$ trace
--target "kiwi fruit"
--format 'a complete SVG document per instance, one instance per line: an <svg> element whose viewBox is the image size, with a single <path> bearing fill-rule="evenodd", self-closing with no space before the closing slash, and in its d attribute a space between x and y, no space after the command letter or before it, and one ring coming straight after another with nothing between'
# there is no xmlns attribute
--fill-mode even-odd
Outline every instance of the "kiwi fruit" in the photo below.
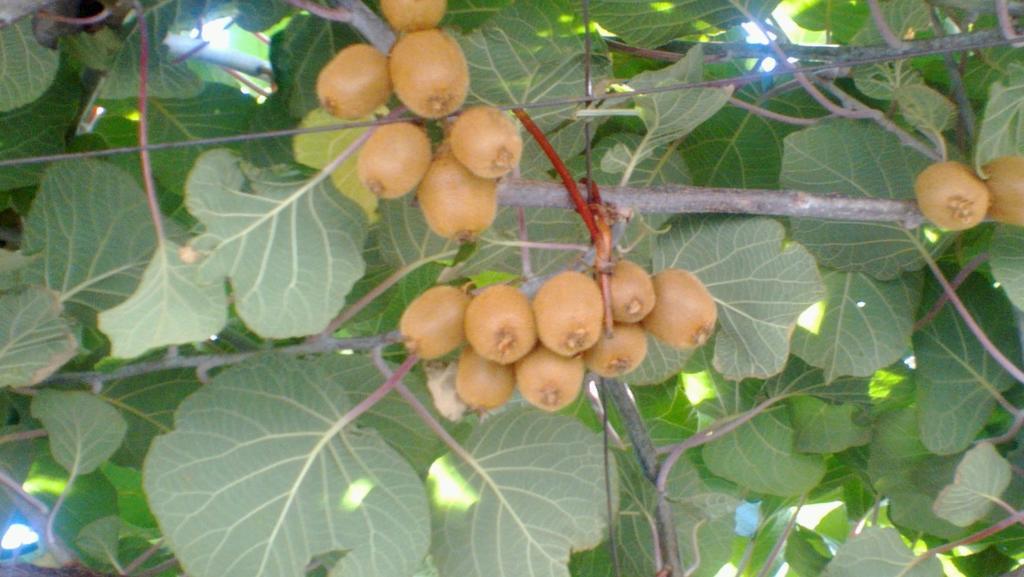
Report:
<svg viewBox="0 0 1024 577"><path fill-rule="evenodd" d="M369 115L385 103L391 94L392 86L389 74L387 57L377 49L367 44L352 44L343 49L320 70L316 85L317 95L322 106L332 115L344 119L358 119Z"/></svg>
<svg viewBox="0 0 1024 577"><path fill-rule="evenodd" d="M438 118L449 115L461 107L468 93L469 85L468 65L458 43L441 30L431 29L409 33L399 38L391 50L389 62L390 77L398 97L413 113L426 118Z"/></svg>
<svg viewBox="0 0 1024 577"><path fill-rule="evenodd" d="M1024 157L1018 156L1005 156L996 159L985 165L983 169L988 176L986 184L990 193L990 206L989 215L998 222L1020 226L1024 226Z"/></svg>
<svg viewBox="0 0 1024 577"><path fill-rule="evenodd" d="M361 148L357 160L357 172L360 182L369 190L381 198L391 199L403 196L411 191L422 179L430 165L432 154L430 141L424 129L413 124L404 122L384 125L377 128Z"/></svg>
<svg viewBox="0 0 1024 577"><path fill-rule="evenodd" d="M569 405L575 400L581 389L584 376L584 363L581 357L570 358L555 353L540 345L515 365L515 375L518 390L524 399L531 404L546 411L556 411Z"/></svg>
<svg viewBox="0 0 1024 577"><path fill-rule="evenodd" d="M435 28L444 16L447 5L446 0L381 0L380 7L382 14L393 29L399 32L411 32Z"/></svg>
<svg viewBox="0 0 1024 577"><path fill-rule="evenodd" d="M652 279L655 291L656 301L654 308L643 320L643 327L660 340L673 347L681 349L689 349L699 347L705 343L713 332L717 319L717 308L714 299L700 280L691 272L678 269L666 269L656 274Z"/></svg>
<svg viewBox="0 0 1024 577"><path fill-rule="evenodd" d="M591 278L579 272L573 271L566 271L556 275L545 282L537 292L532 303L540 341L553 352L565 356L573 356L586 350L595 344L600 337L603 318L603 301L601 292L596 282Z"/></svg>
<svg viewBox="0 0 1024 577"><path fill-rule="evenodd" d="M926 218L941 228L956 231L968 229L978 224L985 218L990 203L988 186L967 166L957 161L946 161L932 164L922 171L916 178L914 187L919 208Z"/></svg>
<svg viewBox="0 0 1024 577"><path fill-rule="evenodd" d="M584 353L584 360L586 367L595 373L604 377L613 378L634 370L643 360L647 353L647 345L646 334L641 326L634 324L615 324L611 335L603 334L596 344Z"/></svg>
<svg viewBox="0 0 1024 577"><path fill-rule="evenodd" d="M505 404L515 389L515 374L511 365L502 365L483 358L474 352L471 347L465 347L460 355L456 378L456 391L460 399L469 407L478 410L493 410Z"/></svg>
<svg viewBox="0 0 1024 577"><path fill-rule="evenodd" d="M471 300L470 296L455 287L447 286L437 286L429 289L415 299L407 306L400 319L399 329L408 350L424 359L432 359L440 357L452 351L465 342L464 321L466 312Z"/></svg>
<svg viewBox="0 0 1024 577"><path fill-rule="evenodd" d="M516 288L508 285L493 285L486 288L473 298L466 311L465 324L465 332L467 339L477 354L486 359L501 364L510 364L524 357L533 349L537 341L537 331L532 309L526 296Z"/></svg>
<svg viewBox="0 0 1024 577"><path fill-rule="evenodd" d="M497 213L498 202L495 180L478 177L470 172L448 152L442 151L432 161L417 190L417 198L426 221L431 230L440 236L464 242L473 240L493 222Z"/></svg>
<svg viewBox="0 0 1024 577"><path fill-rule="evenodd" d="M453 123L449 136L452 151L456 158L475 174L487 178L499 178L509 173L519 162L522 153L523 143L515 123L504 113L496 108L487 106L476 106L463 111Z"/></svg>
<svg viewBox="0 0 1024 577"><path fill-rule="evenodd" d="M610 280L611 302L611 308L613 320L618 323L638 323L655 307L655 294L653 284L649 275L642 267L630 261L621 260L616 263L612 271Z"/></svg>

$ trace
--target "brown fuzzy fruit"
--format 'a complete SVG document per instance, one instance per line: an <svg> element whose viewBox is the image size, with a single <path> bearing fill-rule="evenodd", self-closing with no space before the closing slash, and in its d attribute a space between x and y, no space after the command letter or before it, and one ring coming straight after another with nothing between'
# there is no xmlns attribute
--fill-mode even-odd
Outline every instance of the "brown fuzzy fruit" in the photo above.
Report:
<svg viewBox="0 0 1024 577"><path fill-rule="evenodd" d="M566 271L556 275L543 284L534 297L533 304L534 315L537 321L538 335L542 343L553 352L566 356L572 356L587 350L597 342L601 335L603 316L603 302L601 292L594 280L584 274L574 271Z"/></svg>
<svg viewBox="0 0 1024 577"><path fill-rule="evenodd" d="M462 352L459 359L456 380L456 391L461 400L471 408L479 410L490 410L500 407L506 403L515 389L515 375L512 366L499 364L486 359L476 354L471 347L465 347Z"/></svg>
<svg viewBox="0 0 1024 577"><path fill-rule="evenodd" d="M615 324L611 336L603 334L596 344L584 354L584 360L588 369L603 377L613 378L632 371L642 362L647 353L647 343L646 334L641 326L633 324Z"/></svg>
<svg viewBox="0 0 1024 577"><path fill-rule="evenodd" d="M361 183L378 197L390 199L401 197L411 191L422 179L430 165L432 153L430 140L422 128L410 123L396 123L379 126L361 148L357 161L357 173Z"/></svg>
<svg viewBox="0 0 1024 577"><path fill-rule="evenodd" d="M411 32L435 28L444 16L447 4L446 0L381 0L380 5L381 11L385 18L393 29L399 32Z"/></svg>
<svg viewBox="0 0 1024 577"><path fill-rule="evenodd" d="M988 213L995 221L1024 227L1024 157L1018 156L1004 156L994 160L984 166L984 171L990 176L986 182L991 198L991 205Z"/></svg>
<svg viewBox="0 0 1024 577"><path fill-rule="evenodd" d="M534 406L547 411L556 411L572 403L581 391L584 374L584 363L581 357L569 358L554 353L543 346L539 346L515 365L515 375L518 389L523 398Z"/></svg>
<svg viewBox="0 0 1024 577"><path fill-rule="evenodd" d="M449 137L453 155L471 171L479 176L489 178L499 178L509 173L520 161L523 144L515 123L503 112L494 107L484 106L476 106L463 111L453 123Z"/></svg>
<svg viewBox="0 0 1024 577"><path fill-rule="evenodd" d="M398 39L391 51L389 63L390 76L396 93L403 104L418 115L427 118L438 118L449 115L461 107L468 93L469 83L468 67L459 43L437 28L410 33Z"/></svg>
<svg viewBox="0 0 1024 577"><path fill-rule="evenodd" d="M990 203L988 189L969 167L956 161L934 163L922 171L916 178L914 187L919 208L926 218L941 228L955 231L968 229L978 224L985 218Z"/></svg>
<svg viewBox="0 0 1024 577"><path fill-rule="evenodd" d="M655 304L654 286L648 273L641 266L626 260L620 260L613 269L610 280L611 298L611 308L614 321L620 323L638 323L654 308Z"/></svg>
<svg viewBox="0 0 1024 577"><path fill-rule="evenodd" d="M452 286L437 286L429 289L410 303L402 314L399 326L405 345L408 350L424 359L433 359L447 354L465 342L464 323L465 314L470 301L469 295Z"/></svg>
<svg viewBox="0 0 1024 577"><path fill-rule="evenodd" d="M319 74L316 87L319 100L323 107L334 116L345 119L355 119L367 116L385 103L390 95L392 88L388 70L388 61L386 56L375 48L367 44L353 44L344 48L322 68Z"/></svg>
<svg viewBox="0 0 1024 577"><path fill-rule="evenodd" d="M671 346L681 349L695 348L704 344L713 332L717 319L717 308L714 299L700 280L688 271L677 269L666 269L656 274L653 279L657 303L651 312L643 321L643 327L660 340Z"/></svg>
<svg viewBox="0 0 1024 577"><path fill-rule="evenodd" d="M491 285L475 296L467 308L465 320L465 331L468 341L477 354L491 361L501 364L510 364L526 356L534 347L537 341L537 331L532 309L526 296L516 288L508 285Z"/></svg>
<svg viewBox="0 0 1024 577"><path fill-rule="evenodd" d="M497 212L497 199L496 184L494 180L481 178L471 173L449 153L439 153L430 165L417 190L417 198L426 221L431 230L442 237L464 241L472 240L493 222Z"/></svg>

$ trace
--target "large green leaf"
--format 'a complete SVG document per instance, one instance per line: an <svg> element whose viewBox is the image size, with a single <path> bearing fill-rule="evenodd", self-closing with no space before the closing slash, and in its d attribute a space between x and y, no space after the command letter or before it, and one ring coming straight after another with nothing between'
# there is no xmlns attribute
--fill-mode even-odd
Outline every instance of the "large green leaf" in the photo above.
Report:
<svg viewBox="0 0 1024 577"><path fill-rule="evenodd" d="M373 431L351 429L344 383L332 381L316 362L266 355L224 371L184 402L175 415L175 431L155 439L144 469L145 491L167 541L187 572L196 577L301 577L314 556L345 554L329 573L335 577L348 576L379 577L412 574L426 553L429 534L427 502L422 483L410 466Z"/></svg>
<svg viewBox="0 0 1024 577"><path fill-rule="evenodd" d="M1016 63L1010 65L1002 82L992 84L979 132L977 145L975 149L975 164L979 167L1000 156L1024 154L1024 65Z"/></svg>
<svg viewBox="0 0 1024 577"><path fill-rule="evenodd" d="M957 454L969 445L987 421L995 405L993 393L1013 386L1015 382L984 349L952 306L947 304L929 325L915 333L913 341L916 363L917 399L922 443L936 454ZM1011 359L1020 359L1019 340L1012 324L1006 322L1014 314L1005 296L982 277L975 275L962 285L958 291L976 320L992 341ZM931 293L934 297L938 291L933 287Z"/></svg>
<svg viewBox="0 0 1024 577"><path fill-rule="evenodd" d="M196 95L202 90L203 84L199 76L193 72L185 62L177 62L161 44L164 37L173 28L178 27L192 29L206 10L218 4L222 0L144 0L141 5L145 8L149 51L147 93L152 98L188 98ZM114 57L102 86L101 96L112 99L137 98L139 89L139 73L141 62L141 35L137 22L132 22L119 51Z"/></svg>
<svg viewBox="0 0 1024 577"><path fill-rule="evenodd" d="M898 531L892 528L868 527L841 546L828 566L828 574L832 577L863 577L869 575L873 577L940 577L943 573L942 566L936 557L918 558L904 543Z"/></svg>
<svg viewBox="0 0 1024 577"><path fill-rule="evenodd" d="M0 29L0 112L8 111L30 103L44 93L54 80L59 66L59 52L40 45L36 40L32 30L32 19L26 18L14 24Z"/></svg>
<svg viewBox="0 0 1024 577"><path fill-rule="evenodd" d="M704 29L708 26L723 28L742 22L745 18L730 2L718 0L675 0L663 2L636 2L632 0L594 0L591 8L594 19L607 29L619 35L630 44L652 48L678 37ZM769 13L778 2L774 0L748 0L741 3L754 13Z"/></svg>
<svg viewBox="0 0 1024 577"><path fill-rule="evenodd" d="M136 357L153 348L203 341L219 332L227 321L227 298L222 282L200 284L198 266L183 263L179 255L180 247L167 240L163 247L157 250L143 274L142 281L134 294L119 305L100 313L97 326L111 339L111 355L126 358Z"/></svg>
<svg viewBox="0 0 1024 577"><path fill-rule="evenodd" d="M713 473L757 492L783 496L797 496L807 492L821 481L827 470L822 456L795 453L795 431L785 408L777 407L759 415L727 435L704 446L703 459Z"/></svg>
<svg viewBox="0 0 1024 577"><path fill-rule="evenodd" d="M655 272L669 267L687 269L696 274L712 294L719 307L719 327L715 342L714 367L728 378L767 377L782 371L789 353L789 340L799 315L822 297L822 285L813 258L797 243L784 244L784 229L778 222L767 218L711 217L688 217L673 220L672 230L659 238L653 259Z"/></svg>
<svg viewBox="0 0 1024 577"><path fill-rule="evenodd" d="M109 404L119 410L128 427L125 442L113 458L117 462L126 466L141 467L153 439L158 435L170 432L173 425L173 413L184 399L200 387L194 370L189 369L146 374L112 381L106 385L100 395Z"/></svg>
<svg viewBox="0 0 1024 577"><path fill-rule="evenodd" d="M22 250L25 255L40 255L26 271L26 281L44 285L59 293L62 301L83 320L91 321L95 313L112 307L127 298L136 288L144 268L152 256L155 244L155 237L144 193L135 180L121 170L107 163L93 160L78 160L57 163L48 168L26 221Z"/></svg>
<svg viewBox="0 0 1024 577"><path fill-rule="evenodd" d="M691 180L684 156L680 151L679 142L674 142L652 151L634 167L628 184L640 187L646 187L667 184L690 184ZM594 181L602 185L618 185L621 180L621 175L626 169L631 157L631 152L639 147L643 137L637 134L628 132L615 132L601 139L593 149L593 164L592 169ZM585 163L583 157L577 157L577 162L569 164L570 170L576 169L581 173L585 171Z"/></svg>
<svg viewBox="0 0 1024 577"><path fill-rule="evenodd" d="M345 297L365 270L361 254L365 236L365 220L360 208L338 193L329 182L310 180L308 173L285 168L261 170L242 163L236 155L226 150L213 150L202 155L189 177L186 201L189 211L206 226L206 232L194 242L195 249L209 254L200 265L202 280L208 283L227 276L231 280L236 310L248 326L263 336L279 338L306 335L322 330L345 302Z"/></svg>
<svg viewBox="0 0 1024 577"><path fill-rule="evenodd" d="M913 184L916 175L931 162L918 152L902 145L896 137L868 121L841 120L825 122L789 135L785 139L785 150L780 180L783 187L818 193L839 193L856 197L898 199L914 199ZM912 232L895 223L859 223L814 219L793 219L792 236L807 247L823 265L841 270L863 272L883 280L895 279L902 271L921 269L924 262L913 241ZM922 232L918 232L920 241L927 242Z"/></svg>
<svg viewBox="0 0 1024 577"><path fill-rule="evenodd" d="M908 273L893 281L879 281L863 273L826 271L821 274L826 288L826 298L818 305L820 315L798 327L792 342L793 352L809 363L824 370L826 379L830 381L841 375L869 376L877 370L899 360L908 349L916 310L920 299L921 275Z"/></svg>
<svg viewBox="0 0 1024 577"><path fill-rule="evenodd" d="M73 476L91 473L117 450L124 439L127 427L126 423L117 410L95 395L80 391L59 391L46 389L32 399L31 415L42 422L48 433L51 451L56 461Z"/></svg>
<svg viewBox="0 0 1024 577"><path fill-rule="evenodd" d="M33 385L48 377L74 356L78 348L78 343L67 321L60 316L62 307L53 293L44 289L31 288L17 293L0 295L0 387Z"/></svg>
<svg viewBox="0 0 1024 577"><path fill-rule="evenodd" d="M602 541L607 520L604 478L604 460L601 439L574 420L563 416L543 414L529 407L493 416L480 426L465 443L466 458L448 454L431 467L435 524L432 552L441 574L474 577L501 574L534 577L567 577L570 551L592 548Z"/></svg>
<svg viewBox="0 0 1024 577"><path fill-rule="evenodd" d="M991 246L991 265L993 275L1000 284L1011 302L1019 309L1024 309L1024 228L1006 225L1000 225L996 229Z"/></svg>
<svg viewBox="0 0 1024 577"><path fill-rule="evenodd" d="M855 404L849 403L834 405L811 396L797 396L789 402L791 416L796 435L794 446L797 451L811 453L837 453L850 447L866 444L870 439L870 428L864 423L857 422L859 408Z"/></svg>
<svg viewBox="0 0 1024 577"><path fill-rule="evenodd" d="M638 145L630 151L623 144L612 149L612 163L606 160L601 163L621 166L623 184L629 181L635 168L652 155L656 150L690 133L698 126L711 117L725 105L732 93L732 87L726 88L696 88L660 92L636 97L635 101L639 115L646 128L646 133ZM703 52L694 48L686 56L670 66L660 70L641 73L632 80L632 86L638 89L659 88L687 81L699 80L702 73Z"/></svg>
<svg viewBox="0 0 1024 577"><path fill-rule="evenodd" d="M693 351L689 350L677 349L666 344L648 333L646 337L647 345L647 354L638 367L622 378L631 385L654 385L662 383L667 379L680 372L690 357Z"/></svg>
<svg viewBox="0 0 1024 577"><path fill-rule="evenodd" d="M936 514L958 526L966 527L983 518L1011 483L1012 471L1010 463L998 453L992 444L987 442L979 444L967 451L957 468L953 483L945 487L938 497L933 507Z"/></svg>

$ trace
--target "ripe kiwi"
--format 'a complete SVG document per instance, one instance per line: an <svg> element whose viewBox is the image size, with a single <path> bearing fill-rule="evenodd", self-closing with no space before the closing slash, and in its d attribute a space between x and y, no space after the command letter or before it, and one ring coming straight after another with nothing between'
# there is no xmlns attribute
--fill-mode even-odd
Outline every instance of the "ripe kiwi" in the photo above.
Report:
<svg viewBox="0 0 1024 577"><path fill-rule="evenodd" d="M665 343L676 348L685 349L698 347L704 344L713 332L717 318L717 308L714 299L700 280L689 271L677 269L666 269L656 274L652 279L656 296L656 303L651 313L644 318L643 323L644 328Z"/></svg>
<svg viewBox="0 0 1024 577"><path fill-rule="evenodd" d="M472 299L466 311L465 324L465 334L470 344L477 354L488 360L501 364L510 364L524 357L533 349L537 341L537 331L532 309L526 296L516 288L508 285L493 285L486 288Z"/></svg>
<svg viewBox="0 0 1024 577"><path fill-rule="evenodd" d="M435 28L444 16L446 9L447 0L381 0L380 4L381 12L392 28L399 32L411 32Z"/></svg>
<svg viewBox="0 0 1024 577"><path fill-rule="evenodd" d="M638 323L655 307L655 297L654 286L648 273L640 266L630 261L620 260L613 268L610 280L612 317L614 321L620 323Z"/></svg>
<svg viewBox="0 0 1024 577"><path fill-rule="evenodd" d="M921 172L916 178L914 187L919 207L924 216L941 228L956 231L968 229L978 224L985 218L990 202L988 189L969 167L957 161L946 161L932 164Z"/></svg>
<svg viewBox="0 0 1024 577"><path fill-rule="evenodd" d="M506 403L515 389L515 375L512 366L499 364L486 359L475 353L471 347L465 347L462 352L459 359L456 380L456 391L461 400L471 408L479 410L490 410L500 407Z"/></svg>
<svg viewBox="0 0 1024 577"><path fill-rule="evenodd" d="M469 83L468 65L458 43L440 29L415 31L400 37L391 50L389 64L390 75L395 91L402 103L416 114L426 118L438 118L449 115L461 107L468 93Z"/></svg>
<svg viewBox="0 0 1024 577"><path fill-rule="evenodd" d="M520 161L523 144L515 123L504 113L496 108L487 106L476 106L463 111L453 123L449 137L452 151L456 158L475 174L487 178L499 178L510 172Z"/></svg>
<svg viewBox="0 0 1024 577"><path fill-rule="evenodd" d="M1024 157L1018 156L1004 156L994 160L984 166L984 171L989 175L986 183L990 193L991 205L988 214L996 221L1013 225L1024 226Z"/></svg>
<svg viewBox="0 0 1024 577"><path fill-rule="evenodd" d="M432 153L430 140L422 128L410 123L405 122L379 126L361 148L357 161L357 173L361 183L378 197L390 199L401 197L411 191L422 179L430 165Z"/></svg>
<svg viewBox="0 0 1024 577"><path fill-rule="evenodd" d="M537 321L538 335L542 343L553 352L566 356L573 356L588 349L595 344L601 335L603 316L603 302L601 292L596 282L588 276L576 271L566 271L556 275L543 284L534 297L533 304L534 315Z"/></svg>
<svg viewBox="0 0 1024 577"><path fill-rule="evenodd" d="M411 302L402 314L399 326L405 345L408 350L424 359L433 359L447 354L465 342L464 324L465 314L471 298L461 290L450 286L437 286L429 289Z"/></svg>
<svg viewBox="0 0 1024 577"><path fill-rule="evenodd" d="M375 48L367 44L352 44L343 49L320 70L316 86L318 98L324 108L334 116L345 119L355 119L367 116L385 103L390 95L392 86L388 70L388 61L386 56Z"/></svg>
<svg viewBox="0 0 1024 577"><path fill-rule="evenodd" d="M556 411L572 403L581 391L584 374L584 363L581 357L569 358L557 354L540 345L515 365L515 375L518 389L523 398L534 406L547 411Z"/></svg>
<svg viewBox="0 0 1024 577"><path fill-rule="evenodd" d="M633 370L643 361L647 353L647 345L646 334L641 326L634 324L614 324L612 335L603 334L596 344L584 354L584 360L587 368L601 376L611 378L617 377Z"/></svg>
<svg viewBox="0 0 1024 577"><path fill-rule="evenodd" d="M497 199L496 184L494 180L481 178L471 173L447 151L442 151L434 159L420 183L417 193L417 198L426 221L431 230L442 237L464 241L472 240L493 222L497 212Z"/></svg>

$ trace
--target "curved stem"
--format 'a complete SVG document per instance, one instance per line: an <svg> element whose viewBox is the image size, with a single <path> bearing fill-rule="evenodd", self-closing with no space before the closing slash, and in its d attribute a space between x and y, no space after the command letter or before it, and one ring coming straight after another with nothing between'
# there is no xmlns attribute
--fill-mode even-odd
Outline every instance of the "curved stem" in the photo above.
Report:
<svg viewBox="0 0 1024 577"><path fill-rule="evenodd" d="M980 253L962 267L951 283L951 287L954 291L980 266L989 260L989 253ZM931 309L914 324L913 329L913 333L925 327L934 319L949 300L950 299L944 291L933 305Z"/></svg>
<svg viewBox="0 0 1024 577"><path fill-rule="evenodd" d="M139 0L134 0L133 7L136 14L140 43L139 66L138 112L139 116L137 133L140 151L140 162L147 202L157 239L157 251L165 244L165 233L156 192L156 186L153 174L148 143L148 68L150 43L148 26L146 20L146 15Z"/></svg>
<svg viewBox="0 0 1024 577"><path fill-rule="evenodd" d="M897 50L905 48L905 44L893 31L888 24L877 0L867 0L867 2L873 23L876 29L889 47Z"/></svg>

